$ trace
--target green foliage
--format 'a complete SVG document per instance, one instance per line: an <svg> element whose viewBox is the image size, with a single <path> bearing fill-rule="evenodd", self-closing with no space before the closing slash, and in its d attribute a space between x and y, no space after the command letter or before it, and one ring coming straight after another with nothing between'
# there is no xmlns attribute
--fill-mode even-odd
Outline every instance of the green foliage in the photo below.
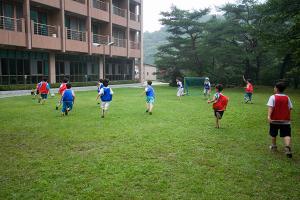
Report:
<svg viewBox="0 0 300 200"><path fill-rule="evenodd" d="M219 9L224 13L223 18L213 17L210 20L204 21L200 18L208 14L208 10L199 10L187 11L172 7L170 12L163 12L161 22L167 27L167 31L170 35L168 38L168 43L159 47L156 56L156 65L160 68L164 69L171 68L176 68L186 73L192 71L198 75L211 77L211 81L238 85L242 83L242 75L255 81L255 84L270 84L279 79L288 79L293 82L296 88L300 82L300 78L298 75L300 64L300 2L297 0L269 0L261 5L255 0L243 0L233 4L227 4Z"/></svg>
<svg viewBox="0 0 300 200"><path fill-rule="evenodd" d="M278 138L278 153L269 152L268 146L271 142L268 133L266 106L267 99L272 93L272 87L255 89L254 104L250 105L241 103L243 98L243 88L224 90L224 94L230 98L228 107L221 122L222 129L214 129L215 119L210 105L199 96L183 97L180 102L176 96L176 89L169 87L155 87L157 97L152 117L145 113L144 98L139 96L143 89L115 89L113 102L106 118L101 119L99 105L95 104L96 92L77 92L74 109L68 117L60 117L60 112L55 110L56 98L50 98L45 105L40 105L29 96L0 99L0 178L1 182L0 199L99 199L103 200L122 199L233 199L279 199L283 200L298 199L300 195L300 183L299 179L300 169L300 134L299 112L300 102L299 91L287 91L294 103L293 120L293 149L295 153L292 160L287 159L283 152L283 142Z"/></svg>

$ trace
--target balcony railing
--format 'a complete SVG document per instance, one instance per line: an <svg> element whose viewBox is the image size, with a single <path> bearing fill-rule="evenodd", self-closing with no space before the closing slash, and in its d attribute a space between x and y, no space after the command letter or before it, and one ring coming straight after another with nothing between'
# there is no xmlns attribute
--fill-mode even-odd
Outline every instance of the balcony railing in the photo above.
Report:
<svg viewBox="0 0 300 200"><path fill-rule="evenodd" d="M39 35L55 37L58 37L58 30L56 26L46 25L48 24L43 24L35 22L33 22L34 34Z"/></svg>
<svg viewBox="0 0 300 200"><path fill-rule="evenodd" d="M127 47L126 42L127 44L127 40L125 39L113 38L113 40L114 44L112 45L119 47L126 48Z"/></svg>
<svg viewBox="0 0 300 200"><path fill-rule="evenodd" d="M138 22L140 22L140 15L139 15L135 13L130 12L130 20Z"/></svg>
<svg viewBox="0 0 300 200"><path fill-rule="evenodd" d="M85 0L73 0L73 1L83 4L85 4Z"/></svg>
<svg viewBox="0 0 300 200"><path fill-rule="evenodd" d="M66 29L67 37L67 39L81 41L86 42L86 32L69 29Z"/></svg>
<svg viewBox="0 0 300 200"><path fill-rule="evenodd" d="M23 31L22 28L23 19L19 18L21 19L12 18L4 16L0 16L0 29L3 29L13 31L21 32Z"/></svg>
<svg viewBox="0 0 300 200"><path fill-rule="evenodd" d="M104 11L108 11L109 4L106 2L105 2L98 0L93 0L93 7Z"/></svg>
<svg viewBox="0 0 300 200"><path fill-rule="evenodd" d="M140 48L140 43L139 42L131 41L130 42L130 49L135 49L139 50L141 47Z"/></svg>
<svg viewBox="0 0 300 200"><path fill-rule="evenodd" d="M113 14L120 16L125 18L126 16L126 9L118 8L120 7L113 6Z"/></svg>
<svg viewBox="0 0 300 200"><path fill-rule="evenodd" d="M103 35L93 34L93 43L104 44L108 44L109 42L109 36L107 35Z"/></svg>

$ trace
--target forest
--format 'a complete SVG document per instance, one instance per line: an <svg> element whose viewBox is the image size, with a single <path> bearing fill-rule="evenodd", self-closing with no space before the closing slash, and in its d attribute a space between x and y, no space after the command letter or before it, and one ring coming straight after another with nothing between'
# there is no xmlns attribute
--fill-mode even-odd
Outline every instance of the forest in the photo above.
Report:
<svg viewBox="0 0 300 200"><path fill-rule="evenodd" d="M172 82L179 76L207 76L214 82L222 83L226 85L241 85L243 75L248 79L252 79L256 85L272 85L275 81L284 80L292 86L296 88L300 86L300 0L268 0L263 3L253 0L241 0L234 4L227 4L219 8L222 15L212 15L210 9L186 10L182 10L173 5L168 12L161 12L161 16L160 22L164 26L160 31L152 33L146 32L144 37L145 55L145 61L151 64L153 61L163 75L162 79Z"/></svg>

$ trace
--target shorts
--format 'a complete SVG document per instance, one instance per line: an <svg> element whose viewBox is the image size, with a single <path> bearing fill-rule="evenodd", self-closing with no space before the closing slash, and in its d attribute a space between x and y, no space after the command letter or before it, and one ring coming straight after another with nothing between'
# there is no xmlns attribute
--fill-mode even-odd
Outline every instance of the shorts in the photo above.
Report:
<svg viewBox="0 0 300 200"><path fill-rule="evenodd" d="M41 94L41 98L43 99L47 99L48 94Z"/></svg>
<svg viewBox="0 0 300 200"><path fill-rule="evenodd" d="M244 98L246 100L250 100L251 102L252 98L252 93L250 93L246 92Z"/></svg>
<svg viewBox="0 0 300 200"><path fill-rule="evenodd" d="M63 101L62 112L65 112L68 108L69 110L70 111L71 111L73 107L73 101L69 102L71 101Z"/></svg>
<svg viewBox="0 0 300 200"><path fill-rule="evenodd" d="M184 88L178 88L177 94L178 98L179 96L183 96L184 90Z"/></svg>
<svg viewBox="0 0 300 200"><path fill-rule="evenodd" d="M218 111L214 110L214 114L217 119L219 116L219 119L222 119L224 112L225 111Z"/></svg>
<svg viewBox="0 0 300 200"><path fill-rule="evenodd" d="M280 137L287 137L287 136L291 137L291 128L290 124L274 124L270 123L270 128L269 132L270 136L275 137L278 135L278 130L280 130Z"/></svg>
<svg viewBox="0 0 300 200"><path fill-rule="evenodd" d="M147 96L146 99L146 103L150 104L154 104L154 100L155 102L154 97L148 96Z"/></svg>
<svg viewBox="0 0 300 200"><path fill-rule="evenodd" d="M204 95L210 94L210 89L204 89L203 93L206 94Z"/></svg>
<svg viewBox="0 0 300 200"><path fill-rule="evenodd" d="M110 102L101 102L101 108L105 110L108 110L110 105Z"/></svg>

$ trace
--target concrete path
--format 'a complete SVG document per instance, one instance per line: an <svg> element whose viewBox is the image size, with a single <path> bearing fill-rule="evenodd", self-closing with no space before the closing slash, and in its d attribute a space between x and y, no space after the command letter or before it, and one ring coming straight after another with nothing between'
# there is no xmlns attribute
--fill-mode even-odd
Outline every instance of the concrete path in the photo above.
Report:
<svg viewBox="0 0 300 200"><path fill-rule="evenodd" d="M11 91L0 91L0 98L4 98L17 96L21 96L30 95L31 91L32 90L13 90ZM139 88L143 87L144 84L140 83L135 83L133 84L126 84L114 85L110 85L111 88ZM73 87L72 89L75 91L90 91L97 90L97 87L95 86L89 86L85 87ZM157 82L153 82L153 85L168 85L168 83ZM51 93L58 93L58 88L53 88L55 89L51 89Z"/></svg>

